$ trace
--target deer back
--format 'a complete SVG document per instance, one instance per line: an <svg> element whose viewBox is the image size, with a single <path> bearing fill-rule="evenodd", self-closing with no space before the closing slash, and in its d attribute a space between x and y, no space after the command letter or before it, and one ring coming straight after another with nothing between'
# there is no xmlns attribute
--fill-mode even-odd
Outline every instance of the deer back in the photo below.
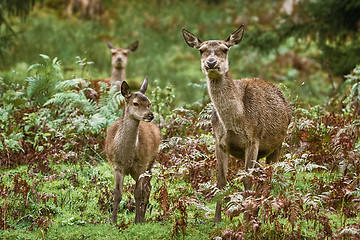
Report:
<svg viewBox="0 0 360 240"><path fill-rule="evenodd" d="M284 135L291 120L292 112L289 104L281 90L276 85L257 78L248 78L246 79L236 80L235 83L239 91L243 91L242 96L242 102L244 103L245 117L248 122L256 125L256 135L263 139L272 138L276 135Z"/></svg>

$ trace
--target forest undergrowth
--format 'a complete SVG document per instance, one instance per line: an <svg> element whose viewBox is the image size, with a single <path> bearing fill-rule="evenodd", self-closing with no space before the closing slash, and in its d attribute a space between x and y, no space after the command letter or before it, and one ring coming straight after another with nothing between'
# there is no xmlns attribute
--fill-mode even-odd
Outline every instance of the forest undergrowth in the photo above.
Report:
<svg viewBox="0 0 360 240"><path fill-rule="evenodd" d="M20 236L26 239L38 238L65 239L95 238L101 231L105 237L109 229L118 236L135 236L131 239L148 239L151 230L146 225L154 226L158 233L151 233L154 239L210 239L217 237L224 239L277 239L281 238L302 239L358 239L360 235L360 140L360 67L355 68L348 76L341 92L330 99L328 104L305 108L296 105L296 101L292 102L294 114L283 147L282 159L268 166L262 161L250 173L244 172L244 162L230 158L227 187L221 190L216 187L216 162L214 142L210 120L213 106L209 103L199 107L174 108L172 104L175 96L171 86L162 89L151 78L149 85L153 110L156 114L155 121L161 128L163 138L158 158L152 173L152 191L142 235L134 235L138 230L132 222L135 206L132 193L135 183L129 178L125 179L124 192L117 224L111 225L109 221L113 202L113 179L111 167L106 162L103 150L106 128L121 115L123 103L121 95L103 85L98 103L89 97L90 87L87 71L88 64L85 59L77 59L81 74L69 80L64 79L60 61L41 54L42 63L30 65L27 79L20 81L0 77L0 176L0 232L3 239L10 239ZM222 199L225 218L223 223L216 225L212 223L215 201ZM245 191L242 184L244 179L250 177L254 183L252 189ZM88 226L101 227L92 231L79 230ZM242 220L245 213L250 217L249 221Z"/></svg>

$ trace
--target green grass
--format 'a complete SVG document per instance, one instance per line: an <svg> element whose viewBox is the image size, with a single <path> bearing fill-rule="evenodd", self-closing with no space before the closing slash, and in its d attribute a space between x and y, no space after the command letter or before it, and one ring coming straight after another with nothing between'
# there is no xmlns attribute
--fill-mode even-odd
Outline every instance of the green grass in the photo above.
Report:
<svg viewBox="0 0 360 240"><path fill-rule="evenodd" d="M50 239L59 240L72 239L76 240L81 239L112 239L145 240L185 239L191 240L192 239L209 239L207 232L214 231L214 226L210 224L192 224L187 230L187 235L183 238L181 234L172 236L171 233L172 227L172 223L151 223L137 224L133 224L125 230L120 230L112 225L110 224L85 224L77 225L75 224L70 226L66 225L55 225L46 233L40 231L24 232L20 230L18 231L6 232L2 237L6 239ZM215 230L220 228L215 226Z"/></svg>
<svg viewBox="0 0 360 240"><path fill-rule="evenodd" d="M214 211L202 211L197 205L189 204L187 208L187 224L184 237L180 228L176 235L174 229L176 216L180 217L178 210L174 211L170 217L161 221L155 220L162 215L156 191L163 184L167 184L170 203L173 208L175 200L184 196L194 196L194 192L189 182L181 178L175 178L170 184L159 171L158 167L154 168L152 182L153 189L148 210L145 217L147 223L141 224L132 224L136 213L127 209L133 198L130 189L134 187L134 182L128 175L124 180L124 193L116 226L109 223L110 216L111 202L109 202L106 211L102 211L98 202L101 190L105 185L112 189L113 185L112 167L105 162L92 166L84 162L80 164L52 164L51 168L55 171L51 174L31 173L24 165L14 169L2 171L2 180L6 186L10 186L13 178L17 173L32 186L35 180L39 181L38 187L32 187L39 193L56 195L56 204L50 200L45 203L38 203L32 200L34 196L30 194L27 198L30 202L30 206L23 214L31 214L34 218L46 209L51 211L51 224L47 230L35 227L33 231L27 231L32 222L10 222L14 226L13 230L0 231L0 236L5 239L210 239L216 236L221 236L222 232L230 228L235 228L242 220L242 215L233 219L223 214L223 223L214 225L212 221ZM288 189L290 193L296 191L304 195L311 193L311 186L310 181L316 177L326 182L338 179L337 174L325 172L304 172L295 175L294 190ZM274 240L279 237L285 237L294 230L288 220L279 218L278 225L265 221L258 236L263 239L272 236ZM316 237L313 227L316 222L298 219L297 227L301 226L301 236L312 239ZM323 212L329 217L333 231L345 224L337 212L329 213ZM215 205L211 201L202 199L202 195L198 195L199 204L209 209L215 209ZM10 200L15 206L25 200L18 199L2 199L1 204ZM358 215L357 219L348 219L346 224L356 223L360 219ZM293 176L289 173L283 176L289 182L293 180ZM280 228L282 234L278 234Z"/></svg>
<svg viewBox="0 0 360 240"><path fill-rule="evenodd" d="M154 192L152 195L150 205L145 217L148 221L147 223L135 225L133 221L135 217L135 212L127 210L129 198L134 198L129 189L134 187L135 182L128 175L124 181L124 191L117 223L121 225L131 224L128 227L118 228L114 225L109 223L110 216L110 212L103 213L100 209L98 203L100 189L106 184L109 188L113 189L113 184L112 167L107 163L101 163L97 166L83 165L71 165L63 164L50 166L56 171L49 176L39 173L35 176L28 173L26 167L22 166L8 171L2 171L2 180L5 185L11 186L13 176L19 173L22 179L26 180L31 186L35 179L51 179L51 175L54 179L45 181L40 180L40 187L35 189L40 193L57 195L57 202L48 201L44 204L35 202L31 200L31 194L26 198L30 200L31 210L29 214L35 218L40 215L44 208L51 209L52 213L51 222L53 223L46 233L43 229L36 228L32 231L27 231L32 222L9 222L15 226L15 230L5 231L0 230L1 236L5 239L34 239L38 238L51 239L161 239L172 239L175 237L181 237L181 232L173 236L173 223L171 218L165 221L155 221L155 217L160 214L157 207L159 204L154 198ZM185 239L208 239L213 227L210 219L204 219L196 221L190 217L184 240ZM169 193L170 199L185 195L191 195L191 186L182 180L178 179L169 186ZM11 201L13 206L22 203L25 199L17 199L1 199L1 205L7 201ZM156 180L156 172L152 180L153 191L158 188L160 183ZM179 189L189 189L189 193L183 192L179 192ZM197 212L196 207L189 207L192 211ZM192 216L192 212L189 212L189 216Z"/></svg>

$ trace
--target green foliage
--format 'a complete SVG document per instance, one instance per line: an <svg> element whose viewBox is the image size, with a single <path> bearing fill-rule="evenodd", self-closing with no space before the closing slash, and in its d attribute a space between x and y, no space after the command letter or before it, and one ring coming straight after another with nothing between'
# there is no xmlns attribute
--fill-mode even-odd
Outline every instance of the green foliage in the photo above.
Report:
<svg viewBox="0 0 360 240"><path fill-rule="evenodd" d="M34 5L36 0L30 0L25 2L21 1L1 1L0 4L0 60L4 60L5 55L4 52L10 48L14 41L14 37L16 34L11 25L11 21L9 21L9 17L17 16L23 19L27 17Z"/></svg>
<svg viewBox="0 0 360 240"><path fill-rule="evenodd" d="M277 2L260 3L260 0L246 7L246 1L183 1L174 3L170 1L137 2L137 5L123 1L116 3L119 8L110 8L106 20L84 22L72 18L70 25L57 17L50 17L45 12L29 19L33 30L23 36L23 50L9 57L9 59L22 59L31 64L34 54L30 52L46 52L49 56L57 56L65 62L41 54L43 64L33 64L28 68L26 64L14 65L14 70L3 72L0 79L0 235L10 239L314 239L314 238L357 239L359 237L359 154L360 154L359 125L359 66L350 73L338 96L320 98L319 93L327 93L331 87L325 80L326 76L312 58L318 56L318 48L313 43L306 45L292 38L267 56L246 49L251 43L261 45L261 40L272 50L283 35L278 36L270 31L258 39L251 34L257 31L255 23L268 13L277 15ZM280 82L294 109L294 118L284 145L282 160L268 166L261 159L257 167L248 172L242 171L244 163L232 158L229 163L228 184L224 190L217 189L217 165L210 121L213 108L211 103L208 104L206 86L199 68L199 57L190 52L178 30L185 26L202 39L225 38L239 21L238 14L252 16L247 24L249 32L245 36L241 51L234 48L229 56L235 78L239 71L252 76L260 75L272 81ZM103 152L105 129L121 115L124 99L115 89L109 89L104 84L100 88L98 102L91 98L91 81L94 75L101 74L99 69L110 69L110 53L101 39L109 37L112 41L131 42L129 39L139 39L141 47L129 57L128 75L132 81L147 75L151 79L148 94L152 102L152 110L156 113L155 121L161 127L163 137L157 162L152 170L152 191L145 219L147 222L138 226L132 223L135 215L133 193L136 184L129 175L124 180L124 194L120 204L119 217L115 225L109 224L113 203L113 175L111 166L107 164ZM223 199L223 223L214 226L212 222L216 200ZM243 180L250 177L253 182L252 190L243 191ZM307 104L327 100L332 104L309 107ZM265 8L267 13L259 16L250 15ZM113 14L120 17L109 20ZM33 49L26 46L31 41ZM182 106L187 101L191 106Z"/></svg>
<svg viewBox="0 0 360 240"><path fill-rule="evenodd" d="M57 92L56 86L59 82L63 80L62 72L60 66L60 62L55 57L52 61L47 55L40 54L45 63L43 64L38 63L30 66L28 70L29 74L35 72L34 76L31 76L26 79L28 83L27 90L27 94L29 98L34 100L38 105L42 105Z"/></svg>
<svg viewBox="0 0 360 240"><path fill-rule="evenodd" d="M149 96L152 101L152 109L156 115L155 120L161 123L168 122L174 108L174 100L175 98L174 89L171 85L167 85L165 88L161 88L158 81L156 79L152 85L152 91L150 95L149 93Z"/></svg>
<svg viewBox="0 0 360 240"><path fill-rule="evenodd" d="M112 88L109 92L105 86L101 88L99 103L87 97L89 92L95 91L89 87L89 80L84 78L75 78L68 80L63 80L63 71L57 58L51 59L45 55L41 55L45 64L34 64L29 67L29 72L35 75L25 78L28 84L25 89L17 86L18 90L11 90L14 86L10 81L1 81L0 85L2 89L0 111L2 115L0 122L1 132L0 136L1 164L7 167L25 163L32 163L36 171L49 171L47 158L58 158L75 162L89 152L96 152L94 158L102 160L103 156L95 150L102 146L106 128L118 118L122 112L119 108L123 103L123 97ZM81 75L86 77L90 64L84 58L77 61L81 71ZM81 137L85 135L90 136L86 141ZM30 156L24 161L24 156Z"/></svg>
<svg viewBox="0 0 360 240"><path fill-rule="evenodd" d="M360 114L360 65L358 65L353 71L353 73L345 76L346 78L346 85L350 86L350 92L347 96L344 101L344 104L346 104L346 110L349 112L355 111L355 116L359 116Z"/></svg>
<svg viewBox="0 0 360 240"><path fill-rule="evenodd" d="M250 33L253 37L249 36L254 40L254 46L265 49L270 47L273 48L283 43L287 38L292 37L308 42L312 41L316 42L321 52L318 57L325 66L329 66L332 72L337 76L342 76L349 72L360 60L360 56L356 53L360 51L359 33L358 28L360 5L357 0L347 0L340 2L336 0L317 1L307 0L299 2L291 16L287 15L283 16L281 21L275 29L271 31L265 30L260 30L259 26L255 32Z"/></svg>

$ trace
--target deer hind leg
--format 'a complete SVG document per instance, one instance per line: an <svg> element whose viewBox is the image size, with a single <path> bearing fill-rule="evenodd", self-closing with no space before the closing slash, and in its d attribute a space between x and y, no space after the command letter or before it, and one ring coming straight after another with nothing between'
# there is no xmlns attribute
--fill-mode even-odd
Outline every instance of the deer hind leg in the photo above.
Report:
<svg viewBox="0 0 360 240"><path fill-rule="evenodd" d="M250 170L248 169L254 168L257 158L258 155L259 143L258 141L255 141L250 144L250 146L246 149L245 156L245 170L248 171ZM244 180L244 184L245 190L249 190L251 188L252 184L251 179L247 178L245 179Z"/></svg>
<svg viewBox="0 0 360 240"><path fill-rule="evenodd" d="M277 162L277 161L279 158L281 153L282 147L282 145L280 145L276 150L266 157L266 164L269 164L273 162Z"/></svg>
<svg viewBox="0 0 360 240"><path fill-rule="evenodd" d="M229 155L223 151L220 147L218 142L216 142L216 156L218 164L218 179L217 186L219 189L223 189L226 185L226 179L227 171L228 167ZM216 207L214 222L221 222L221 201L218 201Z"/></svg>
<svg viewBox="0 0 360 240"><path fill-rule="evenodd" d="M257 141L255 141L250 144L250 146L246 149L245 154L245 170L248 171L250 170L248 169L254 168L258 156L259 142ZM254 212L252 209L251 213L248 209L244 213L244 221L246 222L250 222L250 219L252 215L257 215L258 210L257 208ZM252 185L252 181L250 177L249 179L248 177L244 179L244 184L245 190L250 190Z"/></svg>
<svg viewBox="0 0 360 240"><path fill-rule="evenodd" d="M118 207L122 197L122 191L123 185L124 175L120 170L115 167L114 168L114 177L115 181L114 196L113 212L111 220L112 223L116 223L117 219Z"/></svg>
<svg viewBox="0 0 360 240"><path fill-rule="evenodd" d="M136 210L135 223L139 223L144 221L146 209L149 202L149 198L151 190L152 189L150 181L151 179L151 175L141 175L136 182L136 185L134 193L135 198Z"/></svg>

